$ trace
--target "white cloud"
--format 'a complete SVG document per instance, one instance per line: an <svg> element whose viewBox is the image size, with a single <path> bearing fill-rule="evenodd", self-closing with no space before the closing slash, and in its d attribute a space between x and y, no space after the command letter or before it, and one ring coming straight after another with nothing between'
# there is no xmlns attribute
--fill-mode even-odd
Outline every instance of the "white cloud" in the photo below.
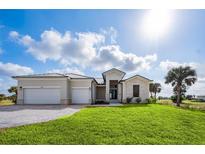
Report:
<svg viewBox="0 0 205 154"><path fill-rule="evenodd" d="M0 62L0 75L6 76L19 75L32 74L33 72L33 71L30 67L22 66L17 64L9 63L4 63Z"/></svg>
<svg viewBox="0 0 205 154"><path fill-rule="evenodd" d="M186 63L178 63L180 62L165 60L167 61L164 61L160 62L160 67L161 69L166 71L169 70L174 67L183 66L190 66L195 69L197 68L199 64L194 62Z"/></svg>
<svg viewBox="0 0 205 154"><path fill-rule="evenodd" d="M4 94L9 95L8 89L12 86L16 86L17 85L17 81L13 79L12 79L9 77L2 77L4 78L0 78L0 88L1 86L0 90L0 94Z"/></svg>
<svg viewBox="0 0 205 154"><path fill-rule="evenodd" d="M99 43L103 43L104 41L104 36L100 34L88 32L84 33L76 33L75 36L71 36L71 33L67 31L63 34L53 29L49 30L47 30L42 33L40 37L42 39L39 41L37 41L32 38L28 35L22 36L18 36L16 32L11 32L12 36L12 38L16 38L17 35L18 37L18 41L27 47L27 51L31 54L37 59L41 61L46 62L46 60L51 60L58 61L64 64L80 63L84 62L85 63L90 60L96 56L96 47Z"/></svg>
<svg viewBox="0 0 205 154"><path fill-rule="evenodd" d="M161 85L161 89L162 87L160 94L159 92L158 96L169 97L173 95L173 87L172 89L171 85L167 84L165 84L165 82L161 80L156 80L155 82L162 84Z"/></svg>
<svg viewBox="0 0 205 154"><path fill-rule="evenodd" d="M74 73L84 75L84 73L80 70L79 69L74 67L75 68L67 67L66 68L58 69L53 69L47 72L50 73L60 73L64 74L69 73Z"/></svg>
<svg viewBox="0 0 205 154"><path fill-rule="evenodd" d="M108 41L112 44L116 44L117 43L116 38L117 40L117 34L118 36L117 30L113 27L111 27L107 29L101 29L101 33L110 39Z"/></svg>
<svg viewBox="0 0 205 154"><path fill-rule="evenodd" d="M10 35L12 38L17 39L19 43L24 45L27 49L27 52L34 56L37 59L43 62L50 60L56 61L66 66L75 65L79 67L84 68L92 67L93 70L104 70L109 68L114 67L120 68L126 71L133 71L146 70L150 68L151 64L157 60L157 54L149 55L145 55L144 57L140 57L135 54L131 53L127 53L123 52L117 44L113 45L104 45L108 41L104 41L110 36L111 42L109 43L116 43L116 39L117 33L115 29L111 27L111 28L107 30L101 31L101 33L87 32L79 32L74 35L67 31L63 34L53 29L47 30L42 33L39 41L33 39L31 36L27 35L22 36L17 33L19 32L11 32Z"/></svg>
<svg viewBox="0 0 205 154"><path fill-rule="evenodd" d="M15 31L11 31L9 34L10 37L14 39L17 39L19 37L19 33Z"/></svg>
<svg viewBox="0 0 205 154"><path fill-rule="evenodd" d="M104 70L108 69L112 67L116 67L130 72L134 71L147 70L150 68L150 64L156 61L157 59L157 55L155 54L142 57L136 56L135 54L131 53L126 53L122 51L121 50L119 46L115 45L112 45L108 46L104 46L99 49L99 52L97 56L93 61L93 67L97 67L95 68L99 70ZM104 66L106 67L101 67Z"/></svg>
<svg viewBox="0 0 205 154"><path fill-rule="evenodd" d="M189 88L187 91L187 94L196 95L196 96L199 95L205 95L205 80L203 81L198 81L193 85L190 87Z"/></svg>

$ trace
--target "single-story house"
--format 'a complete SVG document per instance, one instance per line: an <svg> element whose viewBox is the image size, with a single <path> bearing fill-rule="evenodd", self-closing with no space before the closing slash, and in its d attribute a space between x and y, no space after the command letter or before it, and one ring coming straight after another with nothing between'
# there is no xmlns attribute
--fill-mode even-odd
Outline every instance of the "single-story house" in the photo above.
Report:
<svg viewBox="0 0 205 154"><path fill-rule="evenodd" d="M65 74L54 73L40 74L31 75L15 76L12 77L17 80L17 104L95 104L96 101L117 102L121 102L125 103L128 97L140 97L143 102L149 97L149 84L153 81L149 79L142 76L138 75L133 76L126 79L123 79L126 73L122 71L115 68L113 68L103 73L102 74L102 78L97 78L76 74L71 73Z"/></svg>

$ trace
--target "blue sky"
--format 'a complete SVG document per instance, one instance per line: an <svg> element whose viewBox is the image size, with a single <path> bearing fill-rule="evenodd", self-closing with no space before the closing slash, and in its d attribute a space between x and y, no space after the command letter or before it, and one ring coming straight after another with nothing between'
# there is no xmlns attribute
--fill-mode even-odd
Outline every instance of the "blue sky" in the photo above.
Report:
<svg viewBox="0 0 205 154"><path fill-rule="evenodd" d="M204 60L205 54L205 10L173 10L169 11L169 18L170 22L165 34L161 34L151 38L144 33L142 29L143 22L150 10L0 10L0 85L1 87L0 92L3 94L10 85L16 84L14 80L9 77L15 75L51 72L74 72L99 77L103 71L111 67L117 67L127 72L127 76L138 74L142 75L161 83L163 87L161 95L167 96L172 94L171 88L164 84L164 76L171 67L182 65L189 65L193 67L197 70L198 78L196 85L189 89L188 93L193 94L204 94L205 84L205 64ZM165 19L155 20L159 25L163 25ZM148 28L153 28L149 24Z"/></svg>

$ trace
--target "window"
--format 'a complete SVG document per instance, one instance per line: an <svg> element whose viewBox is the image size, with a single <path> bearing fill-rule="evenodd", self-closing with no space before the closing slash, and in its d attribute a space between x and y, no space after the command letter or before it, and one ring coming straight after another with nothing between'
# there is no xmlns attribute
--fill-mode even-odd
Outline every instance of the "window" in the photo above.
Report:
<svg viewBox="0 0 205 154"><path fill-rule="evenodd" d="M139 97L139 85L133 85L133 97Z"/></svg>

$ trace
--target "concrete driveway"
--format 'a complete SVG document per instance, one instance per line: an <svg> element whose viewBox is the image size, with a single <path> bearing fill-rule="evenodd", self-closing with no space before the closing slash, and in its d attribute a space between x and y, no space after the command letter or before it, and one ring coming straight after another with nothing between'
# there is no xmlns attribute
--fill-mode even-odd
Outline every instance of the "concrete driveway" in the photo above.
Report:
<svg viewBox="0 0 205 154"><path fill-rule="evenodd" d="M56 119L61 116L74 114L74 113L79 111L80 109L84 107L85 106L79 105L67 105L69 106L61 105L15 105L11 106L0 106L0 128L12 127L29 124L43 122Z"/></svg>

